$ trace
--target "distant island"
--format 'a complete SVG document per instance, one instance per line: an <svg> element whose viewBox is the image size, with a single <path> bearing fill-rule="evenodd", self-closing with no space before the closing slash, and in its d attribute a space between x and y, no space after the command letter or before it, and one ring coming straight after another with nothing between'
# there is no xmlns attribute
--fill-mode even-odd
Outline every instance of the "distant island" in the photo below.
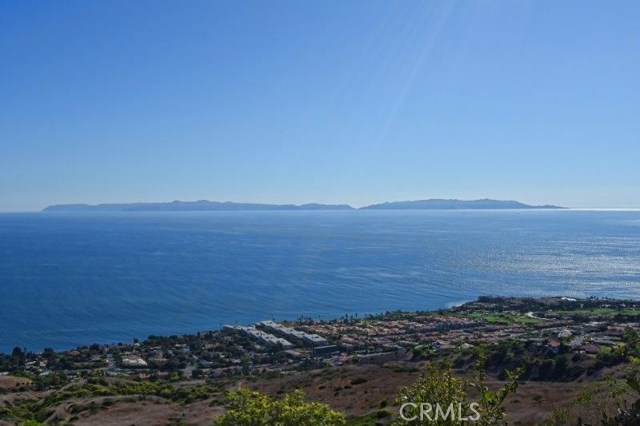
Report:
<svg viewBox="0 0 640 426"><path fill-rule="evenodd" d="M429 199L427 200L389 202L362 207L362 209L370 209L407 210L412 209L419 210L444 209L448 210L463 209L563 209L564 207L549 205L534 206L511 200L500 200L487 199L473 200L441 199Z"/></svg>
<svg viewBox="0 0 640 426"><path fill-rule="evenodd" d="M202 200L197 201L176 201L164 203L113 203L92 205L84 204L65 204L48 206L42 211L49 212L78 212L101 211L272 211L295 210L351 210L354 208L345 204L333 205L312 203L299 205L289 204L269 204L247 203L221 202Z"/></svg>
<svg viewBox="0 0 640 426"><path fill-rule="evenodd" d="M347 204L325 204L311 203L298 205L292 204L272 204L221 202L202 200L198 201L177 201L162 203L110 203L93 205L85 204L64 204L47 206L43 211L48 212L133 211L276 211L299 210L309 211L318 210L356 210ZM562 209L562 207L551 205L534 206L511 200L506 201L502 200L483 199L479 200L434 199L426 200L388 202L361 207L360 209L383 210L440 210L485 209Z"/></svg>

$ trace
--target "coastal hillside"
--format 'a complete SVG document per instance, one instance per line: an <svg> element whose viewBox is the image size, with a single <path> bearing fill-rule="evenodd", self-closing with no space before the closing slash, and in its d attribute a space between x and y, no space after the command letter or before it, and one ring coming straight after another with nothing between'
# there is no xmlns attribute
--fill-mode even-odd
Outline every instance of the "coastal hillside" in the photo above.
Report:
<svg viewBox="0 0 640 426"><path fill-rule="evenodd" d="M456 307L434 311L397 311L365 316L346 315L329 320L305 318L284 322L268 320L245 326L233 324L195 334L166 336L152 335L145 339L110 344L88 343L62 352L48 347L36 353L17 346L9 353L0 354L0 426L86 425L91 426L131 425L230 426L279 424L349 426L386 426L416 423L401 421L402 400L425 402L426 395L453 390L464 402L478 401L488 422L479 424L523 426L636 425L640 414L638 358L640 354L640 302L636 300L549 298L506 298L485 296ZM323 422L257 423L269 406L295 413L313 408L311 415L334 419ZM255 408L251 417L238 417L238 400ZM480 389L486 397L475 399ZM471 424L460 421L450 425Z"/></svg>

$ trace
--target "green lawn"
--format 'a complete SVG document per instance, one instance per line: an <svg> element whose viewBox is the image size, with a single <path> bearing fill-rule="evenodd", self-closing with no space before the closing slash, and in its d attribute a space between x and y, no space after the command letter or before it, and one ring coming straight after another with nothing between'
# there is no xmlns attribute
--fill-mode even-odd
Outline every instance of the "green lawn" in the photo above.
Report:
<svg viewBox="0 0 640 426"><path fill-rule="evenodd" d="M507 313L476 312L469 313L463 314L459 316L485 321L494 324L500 324L507 325L514 324L535 325L541 323L543 320L526 316Z"/></svg>

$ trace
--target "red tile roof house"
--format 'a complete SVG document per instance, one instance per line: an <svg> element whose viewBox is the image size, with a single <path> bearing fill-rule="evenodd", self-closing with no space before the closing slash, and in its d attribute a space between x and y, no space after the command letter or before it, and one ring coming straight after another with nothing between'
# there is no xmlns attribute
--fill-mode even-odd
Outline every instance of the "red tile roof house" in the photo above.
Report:
<svg viewBox="0 0 640 426"><path fill-rule="evenodd" d="M560 350L561 342L557 340L553 339L550 339L547 343L547 347L549 351L553 352L554 354L558 354Z"/></svg>

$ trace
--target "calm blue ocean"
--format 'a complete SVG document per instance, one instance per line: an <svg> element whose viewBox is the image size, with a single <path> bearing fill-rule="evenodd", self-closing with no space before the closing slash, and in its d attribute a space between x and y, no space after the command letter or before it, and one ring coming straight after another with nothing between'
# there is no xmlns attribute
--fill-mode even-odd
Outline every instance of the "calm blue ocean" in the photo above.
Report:
<svg viewBox="0 0 640 426"><path fill-rule="evenodd" d="M640 212L558 211L329 211L325 212L234 212L55 214L0 214L0 351L10 351L16 344L38 352L48 346L63 350L82 344L127 341L152 334L167 335L214 329L225 323L248 323L266 318L289 319L302 315L327 319L349 314L375 313L398 309L411 310L440 308L484 295L553 295L640 298Z"/></svg>

